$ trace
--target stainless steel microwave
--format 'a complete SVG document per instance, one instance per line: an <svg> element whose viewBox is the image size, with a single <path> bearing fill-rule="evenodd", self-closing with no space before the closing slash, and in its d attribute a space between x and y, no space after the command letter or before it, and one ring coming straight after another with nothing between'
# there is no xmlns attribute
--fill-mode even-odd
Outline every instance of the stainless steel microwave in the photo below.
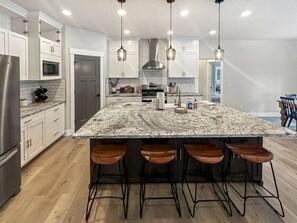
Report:
<svg viewBox="0 0 297 223"><path fill-rule="evenodd" d="M56 62L43 60L42 63L43 76L59 76L59 69L60 71L59 66L60 66L59 62Z"/></svg>

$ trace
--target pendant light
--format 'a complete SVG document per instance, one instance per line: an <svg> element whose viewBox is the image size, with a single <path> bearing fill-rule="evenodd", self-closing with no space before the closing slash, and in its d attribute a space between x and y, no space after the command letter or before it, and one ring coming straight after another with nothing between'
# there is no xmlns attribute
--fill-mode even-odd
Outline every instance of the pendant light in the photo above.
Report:
<svg viewBox="0 0 297 223"><path fill-rule="evenodd" d="M219 9L218 7L219 13L218 28L218 49L214 51L215 59L216 60L222 60L224 56L224 51L225 50L221 49L220 44L220 37L221 33L220 26L220 4L225 0L214 0L216 1L214 2L219 4Z"/></svg>
<svg viewBox="0 0 297 223"><path fill-rule="evenodd" d="M118 61L126 61L127 54L127 50L123 48L122 40L123 26L123 14L120 15L121 19L121 45L120 49L117 50L117 53ZM121 12L123 11L122 8L122 4L125 3L126 0L119 0L117 1L121 3Z"/></svg>
<svg viewBox="0 0 297 223"><path fill-rule="evenodd" d="M174 0L167 0L168 3L170 3L170 29L168 33L170 35L169 44L170 46L166 51L167 60L175 60L176 52L177 51L173 48L172 47L172 33L173 35L172 28L172 3L176 1Z"/></svg>

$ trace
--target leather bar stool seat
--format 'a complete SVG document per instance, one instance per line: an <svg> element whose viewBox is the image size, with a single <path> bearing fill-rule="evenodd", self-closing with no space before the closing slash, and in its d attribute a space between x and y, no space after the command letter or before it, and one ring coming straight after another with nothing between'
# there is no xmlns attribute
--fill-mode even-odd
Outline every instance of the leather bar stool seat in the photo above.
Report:
<svg viewBox="0 0 297 223"><path fill-rule="evenodd" d="M171 145L167 144L146 144L142 146L141 153L144 158L148 161L155 164L165 164L171 162L175 157L176 151Z"/></svg>
<svg viewBox="0 0 297 223"><path fill-rule="evenodd" d="M216 146L217 145L211 144L202 145L200 144L185 144L184 146L191 157L192 157L196 160L202 163L209 164L214 164L218 163L222 161L224 157L223 151Z"/></svg>
<svg viewBox="0 0 297 223"><path fill-rule="evenodd" d="M226 144L227 147L234 153L242 158L251 162L258 163L264 163L273 160L273 153L270 152L261 146L260 146L256 144Z"/></svg>
<svg viewBox="0 0 297 223"><path fill-rule="evenodd" d="M125 145L109 144L99 144L95 146L92 151L91 156L92 161L97 164L107 165L114 164L121 160L124 156L126 152L126 147Z"/></svg>

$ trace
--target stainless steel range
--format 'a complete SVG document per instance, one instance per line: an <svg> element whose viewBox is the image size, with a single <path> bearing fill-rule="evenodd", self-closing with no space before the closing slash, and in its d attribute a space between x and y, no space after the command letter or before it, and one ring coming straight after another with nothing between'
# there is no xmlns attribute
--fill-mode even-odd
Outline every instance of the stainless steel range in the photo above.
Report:
<svg viewBox="0 0 297 223"><path fill-rule="evenodd" d="M142 90L142 102L152 102L156 99L157 93L158 92L164 92L163 85L156 85L151 83L150 85L142 85L141 92Z"/></svg>

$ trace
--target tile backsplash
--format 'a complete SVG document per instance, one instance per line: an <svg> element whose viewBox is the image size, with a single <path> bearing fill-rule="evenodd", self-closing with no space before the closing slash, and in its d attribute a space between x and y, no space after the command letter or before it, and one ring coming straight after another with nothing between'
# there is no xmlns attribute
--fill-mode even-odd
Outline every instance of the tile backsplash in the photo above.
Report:
<svg viewBox="0 0 297 223"><path fill-rule="evenodd" d="M21 82L20 87L21 100L22 99L27 99L29 103L30 103L34 102L35 94L34 96L34 91L41 86L45 88L48 90L46 94L48 97L47 101L48 100L65 100L66 98L66 93L65 80L64 79L60 80L56 80L38 81L27 81Z"/></svg>
<svg viewBox="0 0 297 223"><path fill-rule="evenodd" d="M158 70L143 70L141 69L144 64L148 62L149 58L149 39L141 39L139 42L139 78L119 78L119 84L117 85L117 89L129 85L133 87L140 86L144 84L148 84L151 82L163 85L165 90L167 85L171 82L175 83L185 92L195 92L195 83L194 78L168 78L167 71L167 66L168 68L166 57L166 51L168 43L166 39L158 39L158 58L159 62L163 63L166 67L165 69L160 71ZM109 86L107 89L110 89L110 84ZM112 91L109 90L108 93Z"/></svg>

